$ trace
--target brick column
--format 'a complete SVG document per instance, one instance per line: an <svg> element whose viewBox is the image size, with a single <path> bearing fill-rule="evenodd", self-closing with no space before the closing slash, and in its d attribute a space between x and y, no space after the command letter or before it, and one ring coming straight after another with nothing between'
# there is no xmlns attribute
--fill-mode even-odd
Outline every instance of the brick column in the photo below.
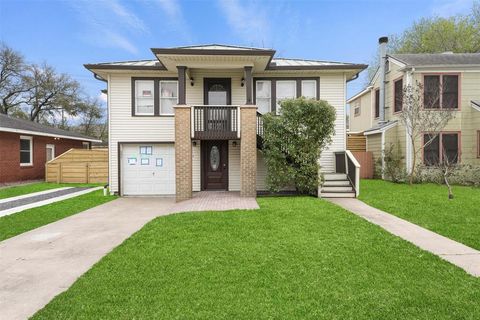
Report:
<svg viewBox="0 0 480 320"><path fill-rule="evenodd" d="M246 105L240 107L241 142L240 143L240 167L241 172L240 179L240 192L242 197L256 197L256 185L257 163L256 136L256 111L257 109L255 105Z"/></svg>
<svg viewBox="0 0 480 320"><path fill-rule="evenodd" d="M184 105L178 105L174 107L175 111L175 165L176 187L176 200L177 202L189 199L192 197L192 153L191 130L191 107Z"/></svg>

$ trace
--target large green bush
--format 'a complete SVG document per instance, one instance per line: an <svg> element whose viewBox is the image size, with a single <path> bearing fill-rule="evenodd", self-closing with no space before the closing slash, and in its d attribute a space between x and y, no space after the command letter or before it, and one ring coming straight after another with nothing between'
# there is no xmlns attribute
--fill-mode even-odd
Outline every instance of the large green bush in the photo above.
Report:
<svg viewBox="0 0 480 320"><path fill-rule="evenodd" d="M325 101L301 98L284 100L281 104L281 115L268 114L264 115L264 146L263 153L267 168L267 185L270 191L279 191L280 189L293 186L298 192L306 194L315 194L319 184L319 158L322 150L331 140L334 130L334 124L336 116L335 109Z"/></svg>

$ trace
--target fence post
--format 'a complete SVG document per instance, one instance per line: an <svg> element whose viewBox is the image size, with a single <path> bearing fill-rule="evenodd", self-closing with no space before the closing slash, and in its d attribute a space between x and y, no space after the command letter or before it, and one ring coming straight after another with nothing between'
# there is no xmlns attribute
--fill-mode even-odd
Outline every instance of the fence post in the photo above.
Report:
<svg viewBox="0 0 480 320"><path fill-rule="evenodd" d="M57 183L61 183L62 181L62 163L61 161L58 165L57 176Z"/></svg>
<svg viewBox="0 0 480 320"><path fill-rule="evenodd" d="M90 179L89 174L90 176L90 168L89 163L86 163L86 183L89 183Z"/></svg>

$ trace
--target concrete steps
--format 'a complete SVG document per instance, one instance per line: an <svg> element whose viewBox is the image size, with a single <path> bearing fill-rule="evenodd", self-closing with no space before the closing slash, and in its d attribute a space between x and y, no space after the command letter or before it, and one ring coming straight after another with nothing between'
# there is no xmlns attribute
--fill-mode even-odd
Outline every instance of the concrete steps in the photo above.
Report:
<svg viewBox="0 0 480 320"><path fill-rule="evenodd" d="M355 198L356 194L354 189L349 180L346 174L332 173L324 174L324 182L321 189L320 197L325 198Z"/></svg>

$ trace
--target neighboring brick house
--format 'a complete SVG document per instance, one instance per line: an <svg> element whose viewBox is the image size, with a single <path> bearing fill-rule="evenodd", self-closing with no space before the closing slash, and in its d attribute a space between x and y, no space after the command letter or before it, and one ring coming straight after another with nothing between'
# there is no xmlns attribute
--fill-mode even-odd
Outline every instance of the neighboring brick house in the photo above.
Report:
<svg viewBox="0 0 480 320"><path fill-rule="evenodd" d="M443 108L452 107L456 117L450 121L439 136L418 155L417 164L432 165L441 162L445 152L453 160L463 164L469 164L480 165L480 53L464 54L447 53L437 54L384 54L384 62L384 94L382 94L382 67L378 70L367 88L356 94L347 101L350 106L350 133L363 133L366 138L366 150L373 152L375 160L382 159L383 151L391 145L395 145L395 150L399 150L405 168L409 171L412 166L413 150L405 127L400 120L403 105L402 98L403 88L408 84L415 86L417 82L424 86L423 97L426 101L436 101L432 108Z"/></svg>
<svg viewBox="0 0 480 320"><path fill-rule="evenodd" d="M209 190L239 191L244 196L255 196L257 191L265 190L266 170L260 144L261 114L269 112L279 112L281 99L301 97L327 100L336 110L335 135L332 142L319 159L323 172L336 172L336 152L345 152L345 127L346 83L357 76L367 65L313 60L274 58L275 50L221 45L184 47L151 49L156 59L149 60L102 63L84 65L96 78L107 82L109 125L109 183L111 192L123 195L176 195L177 200L189 199L194 191Z"/></svg>
<svg viewBox="0 0 480 320"><path fill-rule="evenodd" d="M72 148L90 148L92 142L102 142L94 138L88 137L72 132L44 126L34 122L9 117L0 113L0 184L4 183L31 180L43 179L45 176L45 163Z"/></svg>

